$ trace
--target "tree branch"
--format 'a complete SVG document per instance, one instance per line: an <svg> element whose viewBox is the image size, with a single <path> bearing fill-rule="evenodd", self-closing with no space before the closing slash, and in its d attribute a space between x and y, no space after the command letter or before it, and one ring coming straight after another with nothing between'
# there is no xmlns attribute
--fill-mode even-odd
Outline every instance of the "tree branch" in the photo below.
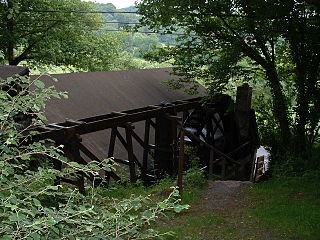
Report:
<svg viewBox="0 0 320 240"><path fill-rule="evenodd" d="M267 46L266 48L266 43L258 33L256 30L255 25L255 18L250 6L250 2L245 1L247 6L248 7L243 7L243 8L247 13L248 16L253 16L249 19L244 20L247 21L248 25L256 40L257 45L261 50L265 58L268 62L273 62L272 57L270 57L270 55ZM268 20L263 20L266 21Z"/></svg>
<svg viewBox="0 0 320 240"><path fill-rule="evenodd" d="M43 38L39 38L38 40L35 40L31 43L29 45L20 55L16 57L12 60L12 64L10 65L17 65L22 61L28 59L33 59L29 55L32 51L34 47L35 47L37 43L41 42ZM26 36L38 33L45 33L53 29L58 25L59 25L59 21L56 22L50 25L45 29L44 29L41 31L35 31L24 35L26 35Z"/></svg>
<svg viewBox="0 0 320 240"><path fill-rule="evenodd" d="M259 64L265 69L267 69L269 64L268 63L260 54L246 43L244 38L239 35L227 22L222 16L220 16L218 17L222 20L224 24L235 37L236 39L235 43L239 42L239 44L245 54L253 60L257 62Z"/></svg>
<svg viewBox="0 0 320 240"><path fill-rule="evenodd" d="M29 55L32 51L35 45L39 42L41 41L39 39L38 41L34 41L31 45L30 43L29 45L19 56L14 58L14 60L13 60L11 65L17 65L22 61L27 59L28 57L28 53Z"/></svg>

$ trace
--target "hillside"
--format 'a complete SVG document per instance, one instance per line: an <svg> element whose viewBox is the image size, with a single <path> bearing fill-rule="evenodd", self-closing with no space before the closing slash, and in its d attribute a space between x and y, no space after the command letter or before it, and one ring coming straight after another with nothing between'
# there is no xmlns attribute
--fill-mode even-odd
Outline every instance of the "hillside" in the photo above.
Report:
<svg viewBox="0 0 320 240"><path fill-rule="evenodd" d="M175 45L176 35L170 35L152 34L148 28L144 27L138 30L138 32L126 34L124 38L124 50L131 54L135 57L141 58L142 57L141 53L150 51L154 46L158 46L162 44L169 45ZM130 13L122 13L125 12L136 12L137 8L133 6L121 9L117 9L112 3L103 4L101 3L96 3L96 7L97 11L106 12L113 12L111 13L103 13L106 24L105 30L110 31L117 31L122 32L125 30L122 28L133 27L139 22L139 15ZM118 13L112 13L114 12L120 12Z"/></svg>

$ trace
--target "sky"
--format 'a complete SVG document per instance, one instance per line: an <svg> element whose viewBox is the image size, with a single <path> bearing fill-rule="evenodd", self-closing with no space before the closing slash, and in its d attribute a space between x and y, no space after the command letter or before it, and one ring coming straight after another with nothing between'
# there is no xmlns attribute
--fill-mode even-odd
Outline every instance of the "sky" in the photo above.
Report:
<svg viewBox="0 0 320 240"><path fill-rule="evenodd" d="M133 6L136 0L82 0L85 1L91 1L101 3L112 3L117 9L121 8L130 7L128 6Z"/></svg>

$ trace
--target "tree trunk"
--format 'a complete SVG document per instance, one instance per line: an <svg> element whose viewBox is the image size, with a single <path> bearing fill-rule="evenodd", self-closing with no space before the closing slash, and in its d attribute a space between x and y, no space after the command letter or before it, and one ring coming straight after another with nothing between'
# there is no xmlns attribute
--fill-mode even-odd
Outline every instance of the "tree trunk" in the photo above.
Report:
<svg viewBox="0 0 320 240"><path fill-rule="evenodd" d="M298 24L299 30L296 38L292 38L290 42L291 46L291 52L295 64L296 74L297 105L297 111L296 109L297 116L295 132L295 145L294 152L296 156L306 157L308 153L307 126L310 122L310 104L314 96L313 91L317 88L316 79L319 62L316 52L314 56L308 52L307 44L307 40L304 32L305 26L300 23Z"/></svg>
<svg viewBox="0 0 320 240"><path fill-rule="evenodd" d="M283 93L282 87L279 80L277 72L275 68L274 64L267 66L266 71L267 79L268 79L270 86L272 90L273 105L273 109L274 115L278 122L280 127L281 139L284 148L287 148L291 140L290 123L289 124L288 111L287 102L285 97Z"/></svg>
<svg viewBox="0 0 320 240"><path fill-rule="evenodd" d="M319 121L319 114L314 112L310 107L310 104L314 104L316 107L318 102L317 97L317 75L319 67L319 58L312 59L306 60L306 57L305 60L297 61L296 65L297 73L296 86L297 84L297 117L295 141L295 152L296 156L307 156L312 141L308 141L308 137L312 136L314 134L313 132L312 123L315 123ZM307 125L311 127L311 129L307 129ZM311 132L306 132L309 130Z"/></svg>
<svg viewBox="0 0 320 240"><path fill-rule="evenodd" d="M296 156L302 156L306 153L307 149L306 124L307 125L308 120L309 106L309 98L307 95L306 76L306 72L304 66L302 66L302 64L297 63L297 76L297 117L295 137L295 150L294 152Z"/></svg>
<svg viewBox="0 0 320 240"><path fill-rule="evenodd" d="M7 51L8 59L9 66L10 65L17 65L15 64L14 63L14 45L13 40L12 42L10 38L8 41Z"/></svg>
<svg viewBox="0 0 320 240"><path fill-rule="evenodd" d="M13 34L14 26L14 21L12 16L10 19L7 19L7 30L8 34L7 53L7 57L9 65L17 65L15 64L14 63L14 38ZM8 0L7 2L8 6L8 10L13 9L13 4L11 0Z"/></svg>

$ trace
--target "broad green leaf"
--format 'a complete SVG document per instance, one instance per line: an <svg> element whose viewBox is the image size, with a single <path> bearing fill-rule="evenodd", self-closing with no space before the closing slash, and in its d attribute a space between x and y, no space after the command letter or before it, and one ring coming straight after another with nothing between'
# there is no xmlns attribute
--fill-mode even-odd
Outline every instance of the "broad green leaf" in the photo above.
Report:
<svg viewBox="0 0 320 240"><path fill-rule="evenodd" d="M37 199L33 198L33 204L34 202L35 206L40 207L41 206L41 202Z"/></svg>
<svg viewBox="0 0 320 240"><path fill-rule="evenodd" d="M34 85L41 89L42 89L46 86L45 85L42 81L39 80L35 80L34 83Z"/></svg>

